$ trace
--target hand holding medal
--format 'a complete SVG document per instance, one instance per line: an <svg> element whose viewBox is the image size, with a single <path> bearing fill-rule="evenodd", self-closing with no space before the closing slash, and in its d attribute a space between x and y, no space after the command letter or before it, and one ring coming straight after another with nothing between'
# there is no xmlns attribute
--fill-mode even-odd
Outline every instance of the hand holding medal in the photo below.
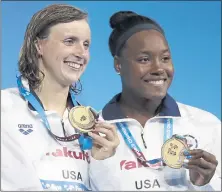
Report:
<svg viewBox="0 0 222 192"><path fill-rule="evenodd" d="M166 165L172 168L178 169L182 167L189 169L189 173L191 182L195 185L200 186L202 186L208 183L209 183L215 172L218 162L215 156L203 150L199 149L190 149L186 142L186 138L185 137L181 137L177 135L174 135L173 137L165 142L162 148L162 158Z"/></svg>
<svg viewBox="0 0 222 192"><path fill-rule="evenodd" d="M99 160L103 160L112 156L115 154L116 149L120 142L118 136L116 128L116 126L105 122L96 122L95 128L93 132L89 132L89 137L90 135L93 139L92 155L94 159ZM105 135L104 136L100 135L101 133Z"/></svg>
<svg viewBox="0 0 222 192"><path fill-rule="evenodd" d="M93 158L98 160L102 160L114 155L116 147L119 145L119 141L117 133L116 128L115 126L104 122L98 122L97 120L98 114L91 107L77 106L71 109L69 114L69 118L70 122L74 128L76 128L81 134L82 132L82 137L86 137L84 138L86 139L82 138L82 144L88 145L90 139L92 139L93 143L92 148L92 154ZM102 136L98 133L102 133L106 136ZM90 136L91 138L88 137Z"/></svg>
<svg viewBox="0 0 222 192"><path fill-rule="evenodd" d="M214 175L218 162L213 154L211 154L203 150L199 149L195 149L193 150L189 150L184 152L185 155L189 157L189 158L186 159L183 166L184 167L189 170L190 179L193 184L198 186L202 186L205 185L210 182L210 181Z"/></svg>

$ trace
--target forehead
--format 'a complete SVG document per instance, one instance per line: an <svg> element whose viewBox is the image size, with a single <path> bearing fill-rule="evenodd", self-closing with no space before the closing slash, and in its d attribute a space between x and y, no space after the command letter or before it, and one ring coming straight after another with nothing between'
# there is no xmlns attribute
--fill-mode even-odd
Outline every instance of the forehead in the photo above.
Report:
<svg viewBox="0 0 222 192"><path fill-rule="evenodd" d="M155 30L145 30L136 33L130 37L126 43L126 47L131 50L136 51L146 50L147 51L158 51L169 48L168 47L168 45L164 36L159 32Z"/></svg>
<svg viewBox="0 0 222 192"><path fill-rule="evenodd" d="M81 39L90 39L91 34L89 25L86 19L82 19L84 20L73 21L68 23L60 23L55 25L50 28L50 36L57 37L75 36Z"/></svg>

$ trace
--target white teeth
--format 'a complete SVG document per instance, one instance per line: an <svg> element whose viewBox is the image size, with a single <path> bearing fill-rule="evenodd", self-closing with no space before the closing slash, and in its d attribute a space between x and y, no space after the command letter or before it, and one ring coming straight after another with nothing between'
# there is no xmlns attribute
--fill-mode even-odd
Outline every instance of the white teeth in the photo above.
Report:
<svg viewBox="0 0 222 192"><path fill-rule="evenodd" d="M153 84L160 85L164 83L164 80L158 80L156 81L148 81L148 83Z"/></svg>
<svg viewBox="0 0 222 192"><path fill-rule="evenodd" d="M66 62L68 65L69 66L73 68L78 69L82 66L81 65L76 63L70 62Z"/></svg>

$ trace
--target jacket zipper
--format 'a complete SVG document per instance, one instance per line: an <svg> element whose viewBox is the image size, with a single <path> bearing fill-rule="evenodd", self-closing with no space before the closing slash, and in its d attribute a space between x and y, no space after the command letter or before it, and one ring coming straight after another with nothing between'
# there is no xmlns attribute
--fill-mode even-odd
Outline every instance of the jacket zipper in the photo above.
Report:
<svg viewBox="0 0 222 192"><path fill-rule="evenodd" d="M63 120L61 120L61 124L63 129L63 133L65 137L67 137L66 134L64 126L64 124Z"/></svg>
<svg viewBox="0 0 222 192"><path fill-rule="evenodd" d="M142 128L141 136L143 143L143 144L145 148L146 150L147 148L147 146L145 140L143 136L144 136L144 132Z"/></svg>

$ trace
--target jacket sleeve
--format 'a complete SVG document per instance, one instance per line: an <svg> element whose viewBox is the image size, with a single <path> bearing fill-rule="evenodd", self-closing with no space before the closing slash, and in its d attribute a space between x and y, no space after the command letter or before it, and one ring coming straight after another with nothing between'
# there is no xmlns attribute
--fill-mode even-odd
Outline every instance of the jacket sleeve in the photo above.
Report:
<svg viewBox="0 0 222 192"><path fill-rule="evenodd" d="M119 167L118 166L117 167L115 162L117 162L116 157L116 155L113 156L104 160L96 160L92 157L91 156L91 161L89 169L90 186L91 186L92 191L117 191L121 189L121 186L117 185L119 184L119 179L118 171ZM110 179L109 185L107 185L107 181L109 181ZM105 180L102 178L106 177L106 179Z"/></svg>
<svg viewBox="0 0 222 192"><path fill-rule="evenodd" d="M42 190L41 184L39 180L36 175L34 167L31 162L31 161L28 160L28 154L26 154L20 146L20 145L16 138L10 132L10 128L7 122L13 119L4 109L1 114L1 190L4 191L19 191Z"/></svg>
<svg viewBox="0 0 222 192"><path fill-rule="evenodd" d="M212 130L212 131L209 131L209 133L211 132L211 138L209 134L209 143L204 150L216 156L217 162L218 160L218 165L216 169L215 173L213 177L209 183L203 186L196 186L192 184L191 185L192 188L197 191L221 191L221 121L211 114L208 116L209 125L211 125L212 126L208 128Z"/></svg>

